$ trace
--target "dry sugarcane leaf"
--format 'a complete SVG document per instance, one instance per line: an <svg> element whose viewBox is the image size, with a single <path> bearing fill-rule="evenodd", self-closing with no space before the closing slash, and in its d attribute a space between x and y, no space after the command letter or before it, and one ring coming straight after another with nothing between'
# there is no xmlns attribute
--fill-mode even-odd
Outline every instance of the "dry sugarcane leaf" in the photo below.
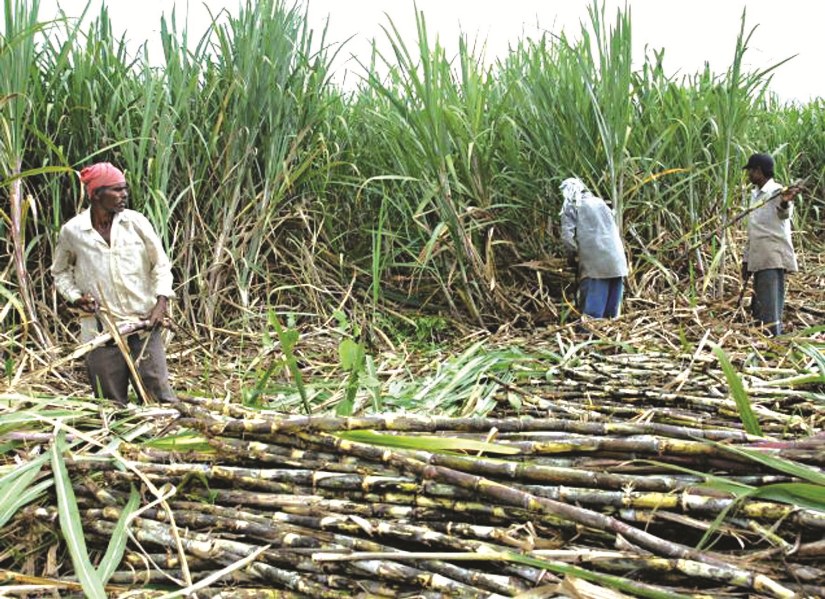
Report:
<svg viewBox="0 0 825 599"><path fill-rule="evenodd" d="M560 595L560 591L561 583L554 583L552 584L544 585L529 590L523 593L516 595L514 599L551 599Z"/></svg>
<svg viewBox="0 0 825 599"><path fill-rule="evenodd" d="M629 599L630 596L611 589L599 586L573 576L567 575L558 586L558 591L562 594L573 599Z"/></svg>

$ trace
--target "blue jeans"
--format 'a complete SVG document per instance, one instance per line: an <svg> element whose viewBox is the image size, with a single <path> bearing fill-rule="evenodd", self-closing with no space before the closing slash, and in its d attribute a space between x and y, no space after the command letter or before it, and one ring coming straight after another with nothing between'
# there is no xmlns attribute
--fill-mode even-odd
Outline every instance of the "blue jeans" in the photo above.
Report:
<svg viewBox="0 0 825 599"><path fill-rule="evenodd" d="M751 309L754 318L766 326L767 333L773 336L782 334L782 315L784 308L785 284L785 269L766 269L754 272L754 296Z"/></svg>
<svg viewBox="0 0 825 599"><path fill-rule="evenodd" d="M618 316L619 310L623 295L623 277L616 277L607 279L583 278L580 283L581 312L595 318L613 318Z"/></svg>

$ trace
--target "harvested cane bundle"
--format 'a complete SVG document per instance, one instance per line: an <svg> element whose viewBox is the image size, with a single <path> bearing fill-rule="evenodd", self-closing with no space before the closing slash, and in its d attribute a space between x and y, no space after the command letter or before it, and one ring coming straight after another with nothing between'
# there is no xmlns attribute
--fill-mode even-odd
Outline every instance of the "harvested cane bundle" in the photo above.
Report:
<svg viewBox="0 0 825 599"><path fill-rule="evenodd" d="M599 340L585 354L567 337L532 341L533 355L517 354L511 370L477 373L479 393L492 401L489 409L456 417L407 411L350 417L285 415L261 402L246 406L228 399L190 397L165 410L132 407L112 418L89 401L60 406L28 398L1 422L25 424L0 430L12 459L0 465L0 495L14 498L4 538L35 546L61 522L61 539L84 538L85 560L52 559L14 562L18 569L70 576L83 567L85 579L64 588L85 588L96 576L103 591L119 592L122 586L186 590L202 596L423 597L509 597L550 585L555 593L581 592L584 581L600 589L639 596L816 596L822 594L825 517L822 429L825 418L815 356L794 350L783 364L769 367L734 356L758 431L741 417L742 404L714 356L702 351L630 351L621 343ZM419 394L424 406L449 395L429 380ZM593 327L597 334L616 337L629 334L620 322ZM662 336L652 318L633 334ZM55 432L42 426L66 430L64 449L54 449ZM702 316L675 310L686 323ZM12 563L14 553L4 548L0 556Z"/></svg>

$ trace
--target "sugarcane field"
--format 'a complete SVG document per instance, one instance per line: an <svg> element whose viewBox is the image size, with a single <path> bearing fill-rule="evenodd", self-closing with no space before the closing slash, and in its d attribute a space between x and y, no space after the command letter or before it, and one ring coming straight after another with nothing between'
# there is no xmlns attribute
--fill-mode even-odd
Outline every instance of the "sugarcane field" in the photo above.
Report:
<svg viewBox="0 0 825 599"><path fill-rule="evenodd" d="M455 55L432 31L427 11L408 5L413 39L387 14L381 35L344 85L334 76L337 57L349 49L311 26L301 0L242 0L197 31L171 9L157 20L153 51L130 46L104 3L79 19L44 15L40 0L5 0L0 58L0 597L257 598L825 598L825 99L783 101L770 84L790 59L753 66L755 40L777 33L742 10L726 67L676 73L664 49L633 55L631 9L583 2L578 27L511 39L508 53L490 63L478 41L462 33Z"/></svg>

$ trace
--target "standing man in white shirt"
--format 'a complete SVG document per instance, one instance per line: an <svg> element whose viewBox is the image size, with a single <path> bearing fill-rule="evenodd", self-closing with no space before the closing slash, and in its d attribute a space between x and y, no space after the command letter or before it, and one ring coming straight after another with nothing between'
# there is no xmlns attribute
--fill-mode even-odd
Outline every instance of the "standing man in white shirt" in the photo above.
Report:
<svg viewBox="0 0 825 599"><path fill-rule="evenodd" d="M593 195L580 179L568 178L562 182L561 189L564 199L561 214L561 236L569 262L577 261L580 280L580 309L582 313L594 318L614 318L618 316L623 295L623 282L629 272L623 246L613 212L603 199Z"/></svg>
<svg viewBox="0 0 825 599"><path fill-rule="evenodd" d="M81 310L81 341L86 342L104 330L99 313L104 310L115 324L148 321L144 334L134 334L126 338L132 359L146 391L158 401L175 401L175 395L171 389L160 327L168 309L168 298L173 297L171 265L158 236L148 219L138 212L127 209L129 192L124 173L107 161L84 168L79 174L90 201L90 207L68 221L61 229L51 269L57 289L70 305ZM123 354L114 343L93 350L87 355L86 364L93 393L121 404L126 404L131 373Z"/></svg>
<svg viewBox="0 0 825 599"><path fill-rule="evenodd" d="M754 318L765 326L768 333L773 336L782 334L782 317L784 306L786 272L796 272L798 268L791 235L792 200L798 191L795 187L785 189L774 180L774 160L769 154L756 153L750 156L743 169L747 171L749 181L754 187L751 199L751 212L748 218L748 237L743 257L742 274L744 281L752 273L754 280L754 296L751 309Z"/></svg>

